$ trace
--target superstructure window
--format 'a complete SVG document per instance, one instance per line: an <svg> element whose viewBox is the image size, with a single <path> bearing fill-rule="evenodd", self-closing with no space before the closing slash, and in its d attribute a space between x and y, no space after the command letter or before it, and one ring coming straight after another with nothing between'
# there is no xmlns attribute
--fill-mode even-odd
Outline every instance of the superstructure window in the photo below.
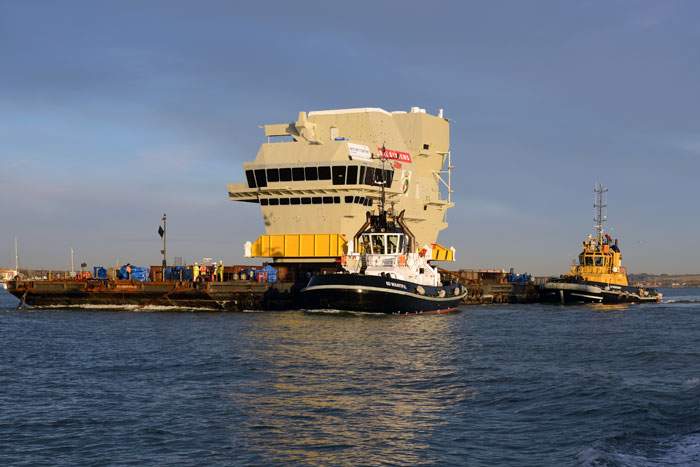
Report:
<svg viewBox="0 0 700 467"><path fill-rule="evenodd" d="M253 170L246 170L245 172L249 188L255 188L257 187Z"/></svg>
<svg viewBox="0 0 700 467"><path fill-rule="evenodd" d="M312 204L321 204L322 202L322 198L320 197L313 197L312 200Z"/></svg>
<svg viewBox="0 0 700 467"><path fill-rule="evenodd" d="M275 198L271 198L269 201L269 205L274 206L280 205L279 204L279 199Z"/></svg>
<svg viewBox="0 0 700 467"><path fill-rule="evenodd" d="M322 166L318 167L318 174L319 180L330 180L331 178L331 170L329 166Z"/></svg>
<svg viewBox="0 0 700 467"><path fill-rule="evenodd" d="M292 173L291 168L283 168L279 169L279 178L280 182L288 182L292 180Z"/></svg>
<svg viewBox="0 0 700 467"><path fill-rule="evenodd" d="M273 169L267 169L267 178L268 182L279 182L279 169L275 168L271 168Z"/></svg>
<svg viewBox="0 0 700 467"><path fill-rule="evenodd" d="M341 201L340 196L334 196L333 198L333 202L336 204L340 204Z"/></svg>
<svg viewBox="0 0 700 467"><path fill-rule="evenodd" d="M301 198L301 204L303 205L307 205L311 204L311 198L305 197L303 198Z"/></svg>
<svg viewBox="0 0 700 467"><path fill-rule="evenodd" d="M332 185L344 185L345 183L346 170L346 166L332 166Z"/></svg>
<svg viewBox="0 0 700 467"><path fill-rule="evenodd" d="M305 167L305 177L307 181L313 181L318 180L318 168L314 166L312 167Z"/></svg>
<svg viewBox="0 0 700 467"><path fill-rule="evenodd" d="M359 174L358 179L358 184L362 184L364 183L365 173L366 167L364 166L360 166Z"/></svg>
<svg viewBox="0 0 700 467"><path fill-rule="evenodd" d="M295 167L297 168L292 168L292 180L295 181L304 181L304 168L302 167Z"/></svg>
<svg viewBox="0 0 700 467"><path fill-rule="evenodd" d="M292 198L290 199L291 205L299 205L300 203L300 198Z"/></svg>
<svg viewBox="0 0 700 467"><path fill-rule="evenodd" d="M346 184L351 185L357 184L358 166L354 165L347 166Z"/></svg>
<svg viewBox="0 0 700 467"><path fill-rule="evenodd" d="M365 175L364 182L365 185L374 185L375 169L372 167L367 167L365 171Z"/></svg>
<svg viewBox="0 0 700 467"><path fill-rule="evenodd" d="M290 203L290 199L288 198L282 198L278 201L280 201L280 205L289 205Z"/></svg>
<svg viewBox="0 0 700 467"><path fill-rule="evenodd" d="M254 171L255 175L256 182L258 187L262 188L267 186L267 182L266 173L265 169L258 169Z"/></svg>
<svg viewBox="0 0 700 467"><path fill-rule="evenodd" d="M347 204L353 203L353 196L345 196L344 202Z"/></svg>
<svg viewBox="0 0 700 467"><path fill-rule="evenodd" d="M268 204L268 199L260 199L260 205L265 206L269 205Z"/></svg>
<svg viewBox="0 0 700 467"><path fill-rule="evenodd" d="M323 204L333 204L333 197L331 196L327 196L323 197Z"/></svg>
<svg viewBox="0 0 700 467"><path fill-rule="evenodd" d="M387 188L391 188L393 180L393 171L391 170L385 170L384 173L384 178L386 185Z"/></svg>

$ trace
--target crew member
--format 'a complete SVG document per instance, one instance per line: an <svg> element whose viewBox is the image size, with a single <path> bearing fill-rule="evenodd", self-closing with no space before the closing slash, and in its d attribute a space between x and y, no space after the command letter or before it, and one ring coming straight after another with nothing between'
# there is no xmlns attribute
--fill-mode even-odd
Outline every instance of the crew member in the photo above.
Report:
<svg viewBox="0 0 700 467"><path fill-rule="evenodd" d="M193 281L196 282L198 281L199 277L200 269L199 271L199 266L197 262L196 261L193 267Z"/></svg>
<svg viewBox="0 0 700 467"><path fill-rule="evenodd" d="M220 260L217 266L216 271L218 278L219 282L223 282L224 280L224 269L223 262L224 261Z"/></svg>

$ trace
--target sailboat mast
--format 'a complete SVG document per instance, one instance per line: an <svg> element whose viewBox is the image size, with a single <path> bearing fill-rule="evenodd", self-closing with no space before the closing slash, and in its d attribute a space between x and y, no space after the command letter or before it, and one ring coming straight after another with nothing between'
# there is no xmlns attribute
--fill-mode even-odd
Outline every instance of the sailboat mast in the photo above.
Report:
<svg viewBox="0 0 700 467"><path fill-rule="evenodd" d="M15 270L18 275L19 272L19 263L18 244L18 240L16 236L14 237L15 257Z"/></svg>

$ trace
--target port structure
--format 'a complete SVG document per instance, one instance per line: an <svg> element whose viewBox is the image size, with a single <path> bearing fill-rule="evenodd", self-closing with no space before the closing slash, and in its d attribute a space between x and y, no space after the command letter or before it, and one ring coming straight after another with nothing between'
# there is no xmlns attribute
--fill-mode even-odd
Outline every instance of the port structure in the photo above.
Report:
<svg viewBox="0 0 700 467"><path fill-rule="evenodd" d="M262 125L266 140L262 143L254 160L244 163L245 182L228 184L228 195L231 200L259 204L266 233L246 246L246 256L270 256L276 261L294 260L317 261L337 258L331 254L339 243L344 250L363 223L366 211L378 209L382 196L397 212L405 211L404 219L420 245L431 245L437 242L439 232L447 227L446 212L453 206L451 180L452 161L449 144L449 121L440 114L432 115L417 106L407 111L388 112L379 108L359 108L300 112L295 122ZM327 252L312 256L294 256L311 252Z"/></svg>

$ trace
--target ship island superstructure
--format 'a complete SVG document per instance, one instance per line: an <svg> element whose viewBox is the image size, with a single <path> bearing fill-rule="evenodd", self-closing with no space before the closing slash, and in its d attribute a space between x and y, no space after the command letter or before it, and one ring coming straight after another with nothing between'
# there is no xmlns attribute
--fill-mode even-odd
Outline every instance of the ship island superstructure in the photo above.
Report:
<svg viewBox="0 0 700 467"><path fill-rule="evenodd" d="M348 243L365 221L367 211L377 207L383 187L387 203L397 212L404 211L404 221L415 236L417 244L428 248L432 259L454 260L454 250L445 248L436 243L440 231L447 227L446 213L453 205L451 198L450 122L440 112L433 116L417 106L407 111L389 112L379 108L361 108L300 112L295 122L263 125L266 141L261 144L255 160L244 163L245 183L228 184L229 199L236 201L259 203L266 231L257 240L246 245L246 257L269 257L275 262L331 262L347 253Z"/></svg>

